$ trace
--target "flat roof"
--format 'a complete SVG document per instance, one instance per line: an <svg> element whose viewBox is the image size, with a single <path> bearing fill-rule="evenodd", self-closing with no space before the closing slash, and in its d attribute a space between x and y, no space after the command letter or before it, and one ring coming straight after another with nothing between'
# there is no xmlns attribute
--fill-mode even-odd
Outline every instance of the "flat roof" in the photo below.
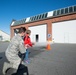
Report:
<svg viewBox="0 0 76 75"><path fill-rule="evenodd" d="M71 6L59 9L52 11L40 14L30 17L16 21L17 20L12 21L11 26L19 25L27 23L36 21L46 19L52 17L50 18L55 17L66 15L69 14L76 13L76 5L72 5L74 6Z"/></svg>

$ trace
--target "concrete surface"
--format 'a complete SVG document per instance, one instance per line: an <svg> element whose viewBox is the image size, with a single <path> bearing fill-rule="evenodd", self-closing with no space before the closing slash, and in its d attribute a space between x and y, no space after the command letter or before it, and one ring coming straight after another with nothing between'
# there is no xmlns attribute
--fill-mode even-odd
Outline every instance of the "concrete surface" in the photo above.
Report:
<svg viewBox="0 0 76 75"><path fill-rule="evenodd" d="M51 44L51 50L46 50L46 45L45 43L41 44L43 43L39 44L41 43L38 44L38 42L34 47L29 49L31 53L30 54L29 56L30 60L30 64L24 64L28 67L29 73L29 75L76 75L76 44L56 44L58 43ZM9 43L7 42L0 42L0 58L1 56L0 63L0 75L2 75L2 69L4 61L7 61L5 57L4 53Z"/></svg>

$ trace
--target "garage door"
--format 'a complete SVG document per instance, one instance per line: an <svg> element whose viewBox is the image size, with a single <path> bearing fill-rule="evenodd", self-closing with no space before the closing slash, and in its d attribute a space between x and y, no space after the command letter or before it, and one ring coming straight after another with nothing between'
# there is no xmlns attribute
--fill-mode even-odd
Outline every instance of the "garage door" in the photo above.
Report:
<svg viewBox="0 0 76 75"><path fill-rule="evenodd" d="M47 28L46 24L42 24L44 25L38 25L30 27L29 28L31 31L31 36L30 36L32 41L35 42L46 42L46 26Z"/></svg>
<svg viewBox="0 0 76 75"><path fill-rule="evenodd" d="M69 20L71 21L66 21L62 22L52 23L52 39L55 41L53 42L60 43L76 43L76 20Z"/></svg>

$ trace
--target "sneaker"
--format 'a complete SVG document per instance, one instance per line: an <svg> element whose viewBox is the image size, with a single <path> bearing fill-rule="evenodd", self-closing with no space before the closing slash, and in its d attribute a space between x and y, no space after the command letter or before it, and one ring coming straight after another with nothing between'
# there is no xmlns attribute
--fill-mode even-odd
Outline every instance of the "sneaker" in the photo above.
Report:
<svg viewBox="0 0 76 75"><path fill-rule="evenodd" d="M3 69L3 75L5 75L7 70L10 69L10 64L6 62L4 62Z"/></svg>

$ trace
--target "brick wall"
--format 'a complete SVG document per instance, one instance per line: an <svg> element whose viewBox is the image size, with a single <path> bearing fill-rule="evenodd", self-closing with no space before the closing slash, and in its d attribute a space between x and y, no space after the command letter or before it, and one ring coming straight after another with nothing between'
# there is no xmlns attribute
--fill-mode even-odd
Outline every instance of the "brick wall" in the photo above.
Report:
<svg viewBox="0 0 76 75"><path fill-rule="evenodd" d="M65 15L56 17L50 18L43 20L32 22L20 25L12 26L11 26L10 30L11 28L11 39L14 35L14 29L21 27L26 27L28 30L28 27L33 26L35 26L43 24L47 24L47 34L52 34L52 23L59 22L63 21L72 20L76 19L76 13L72 13L74 14ZM48 38L46 34L47 40L52 40L52 37Z"/></svg>

